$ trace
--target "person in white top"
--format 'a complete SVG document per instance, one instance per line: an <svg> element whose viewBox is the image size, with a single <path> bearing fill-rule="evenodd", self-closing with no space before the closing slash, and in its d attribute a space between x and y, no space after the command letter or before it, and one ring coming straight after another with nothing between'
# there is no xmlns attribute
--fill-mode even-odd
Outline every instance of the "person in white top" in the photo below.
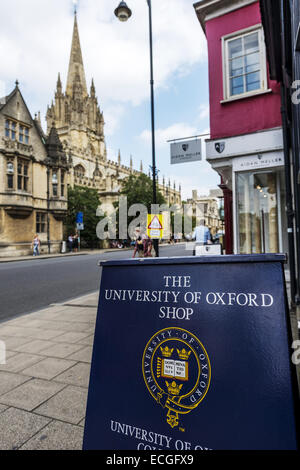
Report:
<svg viewBox="0 0 300 470"><path fill-rule="evenodd" d="M205 226L205 221L203 218L200 222L199 226L196 227L193 233L192 238L196 240L196 243L199 243L204 245L210 242L211 242L211 235L209 230L208 227Z"/></svg>
<svg viewBox="0 0 300 470"><path fill-rule="evenodd" d="M36 233L32 242L33 254L33 256L35 256L39 255L40 242L39 238L37 234Z"/></svg>

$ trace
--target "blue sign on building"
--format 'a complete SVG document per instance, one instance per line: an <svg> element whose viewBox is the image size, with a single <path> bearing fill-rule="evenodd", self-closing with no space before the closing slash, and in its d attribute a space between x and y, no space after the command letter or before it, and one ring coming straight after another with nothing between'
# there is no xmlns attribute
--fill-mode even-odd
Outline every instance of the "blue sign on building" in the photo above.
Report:
<svg viewBox="0 0 300 470"><path fill-rule="evenodd" d="M77 212L76 217L76 223L79 224L83 224L83 212Z"/></svg>
<svg viewBox="0 0 300 470"><path fill-rule="evenodd" d="M89 388L84 440L84 449L126 450L173 450L182 451L207 449L218 450L292 450L298 449L296 411L298 401L295 368L291 361L291 337L283 270L284 255L223 256L130 260L103 262L99 302Z"/></svg>

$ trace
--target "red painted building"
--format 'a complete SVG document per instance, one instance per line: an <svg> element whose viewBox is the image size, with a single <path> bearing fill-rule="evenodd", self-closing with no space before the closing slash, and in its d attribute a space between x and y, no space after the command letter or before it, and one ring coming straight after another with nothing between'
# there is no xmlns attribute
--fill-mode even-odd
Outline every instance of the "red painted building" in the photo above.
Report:
<svg viewBox="0 0 300 470"><path fill-rule="evenodd" d="M221 187L224 193L226 244L226 253L247 253L280 252L287 250L285 219L284 159L281 120L281 105L280 86L270 79L269 75L259 1L254 0L202 0L194 4L195 11L207 38L209 67L210 139L206 141L207 160L221 177Z"/></svg>

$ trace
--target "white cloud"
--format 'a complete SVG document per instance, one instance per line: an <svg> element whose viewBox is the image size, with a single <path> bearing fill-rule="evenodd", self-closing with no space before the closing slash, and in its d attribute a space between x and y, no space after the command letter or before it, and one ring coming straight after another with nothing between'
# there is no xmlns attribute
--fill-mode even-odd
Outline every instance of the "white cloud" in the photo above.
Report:
<svg viewBox="0 0 300 470"><path fill-rule="evenodd" d="M118 130L121 119L123 116L126 110L125 105L123 104L113 103L109 103L105 109L105 116L104 114L105 122L105 134L106 136L110 136L112 135Z"/></svg>
<svg viewBox="0 0 300 470"><path fill-rule="evenodd" d="M114 17L114 11L120 0L75 0L12 0L8 2L0 2L1 27L0 32L0 55L2 88L7 95L13 90L16 78L20 83L20 88L32 114L40 110L42 119L54 96L58 72L60 72L64 90L66 83L72 36L74 3L77 3L77 16L88 90L93 76L100 107L104 114L105 124L105 135L109 140L108 158L116 158L119 144L118 132L130 106L136 106L149 101L149 52L148 9L146 0L128 0L127 4L132 10L132 16L127 23L121 23ZM152 2L153 24L153 43L155 96L157 102L160 90L169 89L173 90L175 78L187 76L196 64L205 63L207 59L206 41L193 7L193 2L188 0L158 0ZM165 163L164 173L168 174L168 147L167 140L199 134L197 124L204 125L198 120L192 124L178 122L156 131L156 144L167 157L159 156ZM150 133L146 129L140 136L140 143L147 143L141 154L145 159L149 152ZM133 141L140 123L131 122L132 135L128 135L128 141ZM207 119L207 111L205 103L198 111L199 119ZM130 149L124 160L129 160ZM177 174L176 181L181 181ZM208 101L204 97L203 104Z"/></svg>
<svg viewBox="0 0 300 470"><path fill-rule="evenodd" d="M201 120L205 119L209 117L209 105L207 104L201 104L199 107L199 120Z"/></svg>
<svg viewBox="0 0 300 470"><path fill-rule="evenodd" d="M176 123L164 129L156 129L155 134L155 142L158 147L162 147L166 145L168 140L172 140L173 139L190 137L196 135L197 129L194 127L184 123ZM148 130L144 130L139 137L147 143L151 142L151 132Z"/></svg>
<svg viewBox="0 0 300 470"><path fill-rule="evenodd" d="M12 90L16 78L20 80L21 89L30 99L32 106L41 108L43 114L53 98L57 75L60 70L65 87L70 50L73 22L73 6L71 0L12 0L8 2L1 2L0 11L1 22L0 41L0 56L2 79L6 81L6 89ZM128 23L120 23L114 15L118 0L114 3L110 0L86 0L77 2L79 29L88 86L93 75L101 107L106 107L112 100L122 103L140 104L144 100L149 98L149 55L148 32L148 9L146 1L130 0L128 3L133 13ZM204 37L194 11L193 4L185 0L166 0L153 3L153 29L154 75L156 88L167 87L172 74L186 73L193 64L206 59L206 46Z"/></svg>

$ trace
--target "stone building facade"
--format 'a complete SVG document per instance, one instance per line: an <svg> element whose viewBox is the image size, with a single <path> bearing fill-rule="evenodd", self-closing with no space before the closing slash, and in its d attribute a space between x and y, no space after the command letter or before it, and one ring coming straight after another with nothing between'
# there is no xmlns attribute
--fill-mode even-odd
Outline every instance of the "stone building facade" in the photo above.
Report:
<svg viewBox="0 0 300 470"><path fill-rule="evenodd" d="M13 256L30 254L32 239L37 232L41 241L41 253L59 252L63 238L63 224L67 211L67 188L77 186L96 188L103 209L109 214L113 209L113 203L118 200L122 180L131 174L138 175L143 172L142 161L139 170L134 169L131 157L129 166L122 165L120 150L116 161L107 159L106 146L104 134L104 117L99 107L93 80L88 92L86 81L79 36L77 18L75 13L72 44L66 88L64 92L59 74L57 82L54 100L46 112L47 130L44 134L39 116L32 117L22 95L17 82L13 91L7 96L0 99L0 256ZM175 185L164 179L158 187L170 205L181 203L181 188L176 189Z"/></svg>
<svg viewBox="0 0 300 470"><path fill-rule="evenodd" d="M60 74L58 76L54 100L48 108L46 116L48 132L54 122L64 150L68 156L70 164L70 170L68 174L68 184L97 188L103 209L108 213L113 209L112 204L118 200L122 180L132 174L137 175L143 171L142 162L139 171L134 169L131 157L129 167L121 164L121 157L120 150L116 161L108 160L104 132L104 116L98 104L93 78L88 92L80 42L77 19L75 13L72 42L67 81L65 91L63 89ZM181 204L181 190L163 179L159 189L171 204Z"/></svg>
<svg viewBox="0 0 300 470"><path fill-rule="evenodd" d="M31 243L35 233L38 233L42 244L42 252L52 252L59 251L63 235L63 222L67 209L67 198L66 190L68 165L66 156L60 144L55 127L50 128L48 138L44 135L38 119L33 119L16 82L15 88L8 96L1 98L0 103L0 256L23 255L31 253Z"/></svg>
<svg viewBox="0 0 300 470"><path fill-rule="evenodd" d="M215 189L217 190L210 190L209 195L201 196L198 195L196 190L192 190L192 198L187 200L187 204L191 205L187 213L190 216L197 217L197 224L201 219L205 220L205 225L209 227L213 236L223 229L223 222L220 216L220 209L222 206L222 202L223 194L221 190Z"/></svg>

